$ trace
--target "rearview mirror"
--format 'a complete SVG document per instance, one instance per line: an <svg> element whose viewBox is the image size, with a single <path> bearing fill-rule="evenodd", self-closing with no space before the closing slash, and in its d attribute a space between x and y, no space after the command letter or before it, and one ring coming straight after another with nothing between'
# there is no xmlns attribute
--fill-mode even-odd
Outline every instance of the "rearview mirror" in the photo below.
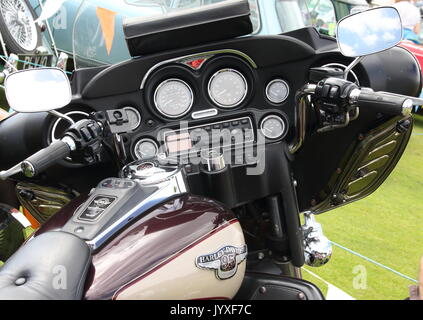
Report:
<svg viewBox="0 0 423 320"><path fill-rule="evenodd" d="M67 76L63 70L55 68L42 68L19 71L8 75L5 81L5 87L6 97L10 107L15 111L23 113L46 112L61 108L69 104L72 97L70 83Z"/></svg>
<svg viewBox="0 0 423 320"><path fill-rule="evenodd" d="M380 7L353 14L344 18L339 21L337 29L337 37L338 45L343 55L349 57L357 57L369 55L383 51L393 47L401 41L402 37L402 23L398 11L392 7Z"/></svg>

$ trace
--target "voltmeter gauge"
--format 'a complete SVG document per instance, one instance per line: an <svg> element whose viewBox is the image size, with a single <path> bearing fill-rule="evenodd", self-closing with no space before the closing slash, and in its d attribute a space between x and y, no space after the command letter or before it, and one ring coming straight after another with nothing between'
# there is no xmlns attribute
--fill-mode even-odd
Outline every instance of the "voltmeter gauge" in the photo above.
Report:
<svg viewBox="0 0 423 320"><path fill-rule="evenodd" d="M268 100L276 104L279 104L283 102L288 98L289 94L289 86L284 80L280 79L277 79L272 81L267 85L266 90L266 96Z"/></svg>
<svg viewBox="0 0 423 320"><path fill-rule="evenodd" d="M137 159L140 160L145 160L154 158L157 155L158 151L158 146L156 142L150 139L141 139L141 140L137 142L134 148L134 153Z"/></svg>
<svg viewBox="0 0 423 320"><path fill-rule="evenodd" d="M281 117L275 115L271 115L266 117L262 120L260 127L262 133L266 138L271 139L278 139L282 137L286 132L286 125L284 121Z"/></svg>

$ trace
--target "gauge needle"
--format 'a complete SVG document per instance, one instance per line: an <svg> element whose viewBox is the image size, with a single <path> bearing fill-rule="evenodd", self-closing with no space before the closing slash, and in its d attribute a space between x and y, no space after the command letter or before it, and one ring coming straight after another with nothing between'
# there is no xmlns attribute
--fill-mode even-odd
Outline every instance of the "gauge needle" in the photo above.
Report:
<svg viewBox="0 0 423 320"><path fill-rule="evenodd" d="M166 106L174 101L172 100L167 101L164 105L165 106Z"/></svg>
<svg viewBox="0 0 423 320"><path fill-rule="evenodd" d="M265 127L263 129L270 133L273 133L273 131Z"/></svg>
<svg viewBox="0 0 423 320"><path fill-rule="evenodd" d="M225 89L216 95L220 96L228 91Z"/></svg>

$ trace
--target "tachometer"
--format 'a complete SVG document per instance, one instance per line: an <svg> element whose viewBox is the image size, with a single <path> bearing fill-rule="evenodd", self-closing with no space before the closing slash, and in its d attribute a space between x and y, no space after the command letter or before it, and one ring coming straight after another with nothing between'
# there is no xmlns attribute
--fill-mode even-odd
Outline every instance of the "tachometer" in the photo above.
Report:
<svg viewBox="0 0 423 320"><path fill-rule="evenodd" d="M209 95L213 102L217 105L223 108L232 108L237 106L243 102L247 94L248 90L248 86L247 82L245 78L239 71L232 69L222 69L214 74L210 79L208 87Z"/></svg>
<svg viewBox="0 0 423 320"><path fill-rule="evenodd" d="M194 98L192 89L187 83L179 79L168 79L160 84L157 88L154 95L154 102L157 109L160 113L167 117L172 118L177 118L182 116L188 113L192 107Z"/></svg>

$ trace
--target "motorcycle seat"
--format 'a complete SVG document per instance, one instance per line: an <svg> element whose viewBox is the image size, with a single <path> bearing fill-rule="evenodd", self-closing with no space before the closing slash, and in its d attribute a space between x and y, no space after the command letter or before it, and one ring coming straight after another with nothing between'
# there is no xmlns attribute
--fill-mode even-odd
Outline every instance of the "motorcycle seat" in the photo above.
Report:
<svg viewBox="0 0 423 320"><path fill-rule="evenodd" d="M0 300L80 300L83 296L84 288L86 277L91 265L91 251L85 242L81 239L69 233L52 231L33 238L29 241L8 260L0 270Z"/></svg>

